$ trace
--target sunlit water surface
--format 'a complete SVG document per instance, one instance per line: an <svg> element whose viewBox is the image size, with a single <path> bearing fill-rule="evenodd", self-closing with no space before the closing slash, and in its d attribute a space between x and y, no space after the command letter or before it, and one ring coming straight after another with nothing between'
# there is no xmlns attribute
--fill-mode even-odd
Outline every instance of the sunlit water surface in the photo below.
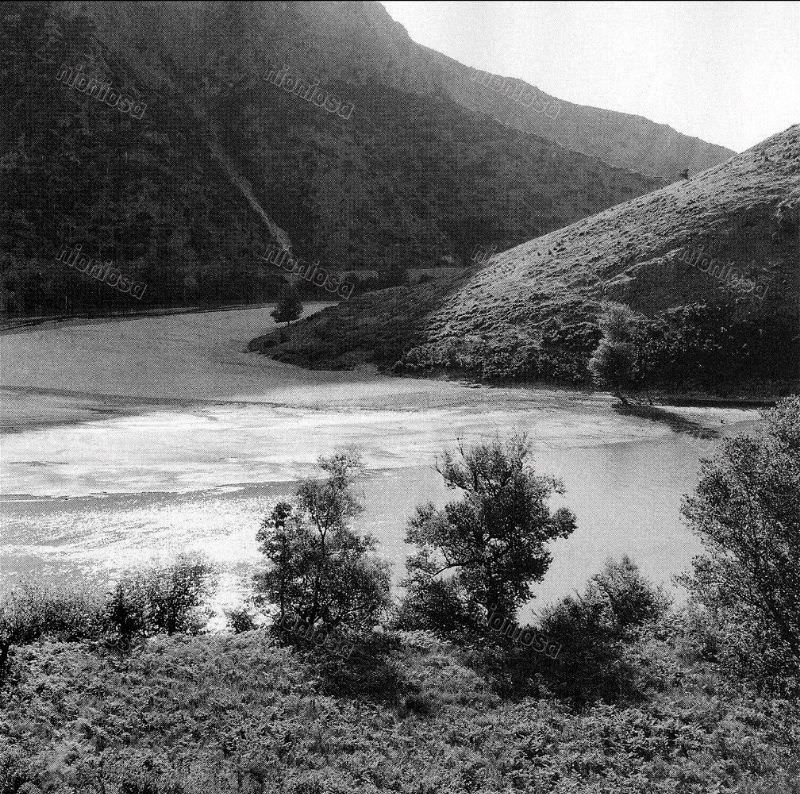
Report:
<svg viewBox="0 0 800 794"><path fill-rule="evenodd" d="M457 495L446 490L433 466L436 454L446 447L512 431L527 431L534 443L537 469L561 476L568 490L552 504L567 504L578 516L578 530L552 546L553 564L537 590L536 607L580 588L608 557L629 553L649 577L671 586L671 576L685 569L700 545L679 518L680 497L695 487L699 456L710 453L717 442L702 440L645 418L615 414L609 398L546 390L464 388L464 404L412 410L326 409L227 404L166 410L27 431L3 436L0 556L0 587L5 588L27 575L108 585L121 570L188 551L205 553L220 568L219 589L213 605L218 612L246 598L252 574L260 559L254 538L261 520L277 500L290 497L295 479L315 472L315 458L347 443L362 448L368 471L360 485L366 508L357 525L377 536L382 554L392 563L395 582L403 575L405 523L417 504L429 501L441 504ZM751 423L731 424L747 414L710 409L705 423L735 433Z"/></svg>

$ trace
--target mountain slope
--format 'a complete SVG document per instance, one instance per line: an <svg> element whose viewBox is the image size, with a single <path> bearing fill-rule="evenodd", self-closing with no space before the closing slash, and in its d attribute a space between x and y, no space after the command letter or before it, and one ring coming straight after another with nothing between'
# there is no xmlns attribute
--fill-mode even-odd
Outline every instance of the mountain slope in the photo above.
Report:
<svg viewBox="0 0 800 794"><path fill-rule="evenodd" d="M493 75L482 80L473 69L413 41L403 26L394 21L379 2L297 2L281 9L281 4L264 3L243 34L246 47L257 53L256 35L267 32L266 17L270 18L267 41L275 57L288 64L301 65L305 71L329 76L349 85L382 84L408 94L445 97L470 110L488 114L510 128L549 139L564 147L597 158L612 165L669 181L676 179L685 167L691 174L723 162L735 153L731 150L678 132L639 116L561 101L522 81ZM524 102L509 97L514 87L526 98ZM198 13L186 4L186 14Z"/></svg>
<svg viewBox="0 0 800 794"><path fill-rule="evenodd" d="M402 282L408 269L467 263L477 244L506 248L653 189L659 182L517 132L440 94L408 92L370 75L340 74L334 64L348 60L363 42L347 25L358 31L380 6L343 6L334 31L323 26L336 7L269 3L106 3L3 4L0 34L0 98L6 110L0 130L0 159L4 188L0 195L0 308L19 314L105 310L137 306L131 298L53 260L60 247L82 245L85 255L110 261L132 280L148 284L143 303L160 304L270 299L281 289L284 272L259 258L273 240L330 271L377 271L386 283ZM56 79L61 64L107 81L147 104L143 118L133 118ZM315 82L355 108L349 115L332 113L265 80L286 64L293 75Z"/></svg>
<svg viewBox="0 0 800 794"><path fill-rule="evenodd" d="M800 205L800 126L795 126L736 157L697 176L633 200L494 256L487 266L435 292L427 288L379 293L326 311L297 327L291 340L273 351L279 358L319 366L353 362L356 350L362 359L392 365L391 356L376 355L373 343L391 326L399 331L391 353L403 352L397 369L409 372L443 369L485 377L550 378L579 383L587 381L586 362L599 336L596 319L603 300L624 302L650 318L653 345L660 350L663 378L714 384L729 365L733 378L789 382L798 378L798 314L800 310L800 244L798 240L798 209ZM418 316L392 325L392 306L420 305L428 307ZM324 335L325 358L318 356L314 340ZM380 301L385 305L379 323L370 324ZM338 351L337 339L348 339Z"/></svg>
<svg viewBox="0 0 800 794"><path fill-rule="evenodd" d="M488 114L509 127L548 138L569 149L587 154L624 169L662 178L669 182L676 180L686 167L693 174L725 161L735 154L732 150L682 134L667 125L658 124L640 116L575 104L558 99L521 80L480 73L424 47L420 59L439 64L441 84L448 95L467 108ZM514 97L524 97L522 102Z"/></svg>

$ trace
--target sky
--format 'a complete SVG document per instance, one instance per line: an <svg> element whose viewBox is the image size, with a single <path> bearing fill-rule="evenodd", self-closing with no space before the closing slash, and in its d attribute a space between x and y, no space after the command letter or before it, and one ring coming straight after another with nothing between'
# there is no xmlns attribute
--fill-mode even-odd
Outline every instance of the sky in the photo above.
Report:
<svg viewBox="0 0 800 794"><path fill-rule="evenodd" d="M392 18L404 25L412 39L470 66L501 75L520 78L561 100L641 115L707 141L742 151L800 121L800 2L382 2Z"/></svg>

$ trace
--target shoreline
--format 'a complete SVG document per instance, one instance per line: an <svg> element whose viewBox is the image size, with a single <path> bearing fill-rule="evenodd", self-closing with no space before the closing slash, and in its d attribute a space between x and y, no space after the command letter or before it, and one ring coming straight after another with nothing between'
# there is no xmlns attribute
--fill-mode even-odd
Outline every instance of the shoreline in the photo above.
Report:
<svg viewBox="0 0 800 794"><path fill-rule="evenodd" d="M175 307L156 307L127 312L115 312L93 315L45 315L32 317L0 318L0 335L18 332L48 324L61 325L91 324L96 322L189 314L201 314L263 308L275 306L277 301L239 304L224 304L212 307L189 306ZM308 301L303 304L307 306L322 304L326 307L336 303L329 301Z"/></svg>

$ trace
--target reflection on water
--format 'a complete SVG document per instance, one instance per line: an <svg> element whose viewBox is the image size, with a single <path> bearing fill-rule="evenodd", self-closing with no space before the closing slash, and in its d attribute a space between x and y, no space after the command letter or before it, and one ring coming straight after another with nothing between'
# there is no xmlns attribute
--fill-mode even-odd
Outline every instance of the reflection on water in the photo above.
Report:
<svg viewBox="0 0 800 794"><path fill-rule="evenodd" d="M614 403L613 409L617 414L640 417L655 422L663 423L677 432L685 433L696 438L717 438L720 434L717 429L706 427L699 422L689 419L673 410L665 409L657 406L626 403Z"/></svg>
<svg viewBox="0 0 800 794"><path fill-rule="evenodd" d="M512 430L529 430L534 442L538 470L562 477L568 492L553 501L568 505L578 516L578 528L571 538L553 544L553 565L537 591L540 605L579 588L607 557L629 553L652 579L664 582L687 565L699 546L678 518L681 495L693 489L700 455L709 453L718 440L696 438L633 412L619 414L596 402L533 400L529 391L516 398L482 389L479 401L458 407L414 411L368 410L330 411L268 406L227 406L120 417L5 436L3 445L0 559L0 587L7 587L22 575L109 582L119 570L185 551L202 551L222 568L221 591L216 606L230 605L242 598L258 556L254 533L273 503L290 495L294 478L314 472L314 460L344 443L362 446L369 471L362 484L366 508L358 525L379 537L381 551L392 563L396 582L403 574L405 523L416 505L430 500L440 505L457 494L446 491L433 466L434 456L445 447Z"/></svg>

